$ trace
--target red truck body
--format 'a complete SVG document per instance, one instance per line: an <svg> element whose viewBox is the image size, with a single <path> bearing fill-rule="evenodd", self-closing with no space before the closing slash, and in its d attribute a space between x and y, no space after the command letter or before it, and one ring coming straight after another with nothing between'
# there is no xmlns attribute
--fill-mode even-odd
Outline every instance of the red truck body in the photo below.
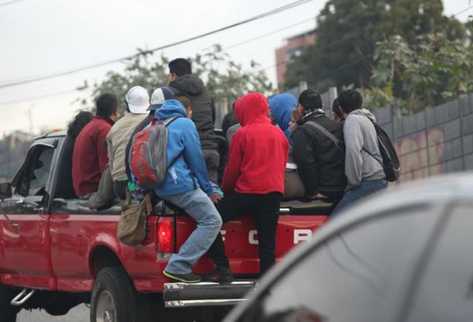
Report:
<svg viewBox="0 0 473 322"><path fill-rule="evenodd" d="M150 216L148 222L148 235L142 246L130 247L119 242L116 237L116 227L120 216L114 215L84 215L76 214L26 215L9 215L9 221L0 217L0 280L2 284L20 287L44 289L52 291L79 292L88 292L92 290L95 274L93 262L95 251L107 249L115 254L133 281L137 292L162 292L164 282L170 282L161 273L174 246L174 217ZM245 217L239 220L229 222L224 225L226 253L229 257L232 270L237 275L255 275L259 269L256 231L250 218ZM326 221L326 215L303 216L281 215L278 223L276 255L279 260L298 243L305 240L311 236L310 232L316 229ZM193 220L180 215L177 219L177 248L183 243L194 228ZM196 272L209 272L213 267L210 260L203 257L194 268Z"/></svg>
<svg viewBox="0 0 473 322"><path fill-rule="evenodd" d="M148 231L146 240L139 247L130 247L120 243L116 236L116 229L119 218L119 207L100 213L84 212L82 207L76 208L68 205L78 201L57 198L59 186L63 185L64 176L59 169L64 158L65 140L63 133L37 139L31 149L26 161L13 183L16 194L0 203L0 285L17 289L24 288L51 292L88 293L93 291L95 280L100 269L111 265L120 266L129 277L137 293L163 293L164 283L170 282L162 273L171 254L177 250L196 226L190 217L165 210L161 216L155 215L149 216L147 224ZM231 268L236 276L255 276L259 270L259 262L257 252L257 234L252 221L248 216L224 224L224 233L226 253L230 260ZM322 213L307 211L300 213L294 208L282 206L277 231L276 257L278 261L297 244L311 237L312 232L327 220L327 216ZM41 159L43 165L50 160L49 171L42 187L29 194L18 195L23 189L24 182L21 177L31 177L28 167L36 163L35 158ZM210 271L213 267L211 261L204 257L194 267L195 272L202 273ZM34 172L33 180L26 185L30 192L37 183L32 181L42 177L40 173ZM32 171L37 171L34 166Z"/></svg>

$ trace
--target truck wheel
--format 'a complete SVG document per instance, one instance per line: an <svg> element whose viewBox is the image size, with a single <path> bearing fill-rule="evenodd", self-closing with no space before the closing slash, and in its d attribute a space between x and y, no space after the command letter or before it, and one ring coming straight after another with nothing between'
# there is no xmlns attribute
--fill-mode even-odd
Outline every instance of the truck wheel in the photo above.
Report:
<svg viewBox="0 0 473 322"><path fill-rule="evenodd" d="M92 295L91 304L91 322L136 322L136 293L126 273L119 267L106 267L99 271L96 279Z"/></svg>
<svg viewBox="0 0 473 322"><path fill-rule="evenodd" d="M16 318L18 310L17 308L10 305L10 302L13 297L13 294L10 289L5 286L0 284L0 322L16 322Z"/></svg>

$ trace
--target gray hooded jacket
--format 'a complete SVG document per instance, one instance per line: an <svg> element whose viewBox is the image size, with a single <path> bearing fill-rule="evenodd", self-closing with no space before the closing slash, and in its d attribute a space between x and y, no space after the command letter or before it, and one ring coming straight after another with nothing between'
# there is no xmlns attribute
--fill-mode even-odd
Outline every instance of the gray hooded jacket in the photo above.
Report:
<svg viewBox="0 0 473 322"><path fill-rule="evenodd" d="M382 160L378 144L376 130L371 120L375 121L375 117L371 112L366 109L360 109L350 113L346 119L344 125L344 136L346 149L345 164L345 170L348 183L348 190L361 184L362 181L368 181L384 179L385 175L384 170L381 164ZM366 151L369 151L369 155Z"/></svg>

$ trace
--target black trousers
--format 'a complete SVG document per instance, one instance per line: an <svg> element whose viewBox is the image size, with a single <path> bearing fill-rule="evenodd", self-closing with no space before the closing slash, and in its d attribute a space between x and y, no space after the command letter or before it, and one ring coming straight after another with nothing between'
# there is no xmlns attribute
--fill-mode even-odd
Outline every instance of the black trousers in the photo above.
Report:
<svg viewBox="0 0 473 322"><path fill-rule="evenodd" d="M240 216L249 214L253 217L258 233L259 247L260 273L263 274L272 267L275 261L275 245L276 231L279 214L279 209L282 198L282 194L278 193L270 193L265 195L247 194L235 193L224 197L216 206L221 215L224 223ZM216 266L225 267L229 267L228 259L225 254L223 239L220 232L208 252L208 256L215 262Z"/></svg>
<svg viewBox="0 0 473 322"><path fill-rule="evenodd" d="M121 200L126 200L127 196L128 186L128 181L114 181L113 184L113 189L115 196Z"/></svg>

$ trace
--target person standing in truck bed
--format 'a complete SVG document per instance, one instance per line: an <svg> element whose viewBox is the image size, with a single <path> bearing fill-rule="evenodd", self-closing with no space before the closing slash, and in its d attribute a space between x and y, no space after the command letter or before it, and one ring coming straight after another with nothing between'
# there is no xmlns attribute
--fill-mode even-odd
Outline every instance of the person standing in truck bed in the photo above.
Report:
<svg viewBox="0 0 473 322"><path fill-rule="evenodd" d="M224 174L223 186L225 197L216 205L224 222L231 220L242 215L248 214L253 217L258 231L259 245L260 271L262 275L275 263L275 238L280 204L284 190L284 180L285 168L288 157L288 142L282 130L271 123L267 98L259 93L250 93L237 100L235 110L236 115L242 127L234 135L230 148L229 160ZM206 278L212 281L229 282L233 279L225 252L222 237L220 232L208 253L209 257L216 263L216 270Z"/></svg>
<svg viewBox="0 0 473 322"><path fill-rule="evenodd" d="M169 62L170 78L170 87L176 89L176 96L186 96L190 99L193 111L192 118L197 128L202 146L202 149L207 167L210 180L214 182L218 182L218 170L220 162L220 156L218 152L218 145L214 129L215 112L212 100L202 80L192 73L192 65L187 59L179 58Z"/></svg>

